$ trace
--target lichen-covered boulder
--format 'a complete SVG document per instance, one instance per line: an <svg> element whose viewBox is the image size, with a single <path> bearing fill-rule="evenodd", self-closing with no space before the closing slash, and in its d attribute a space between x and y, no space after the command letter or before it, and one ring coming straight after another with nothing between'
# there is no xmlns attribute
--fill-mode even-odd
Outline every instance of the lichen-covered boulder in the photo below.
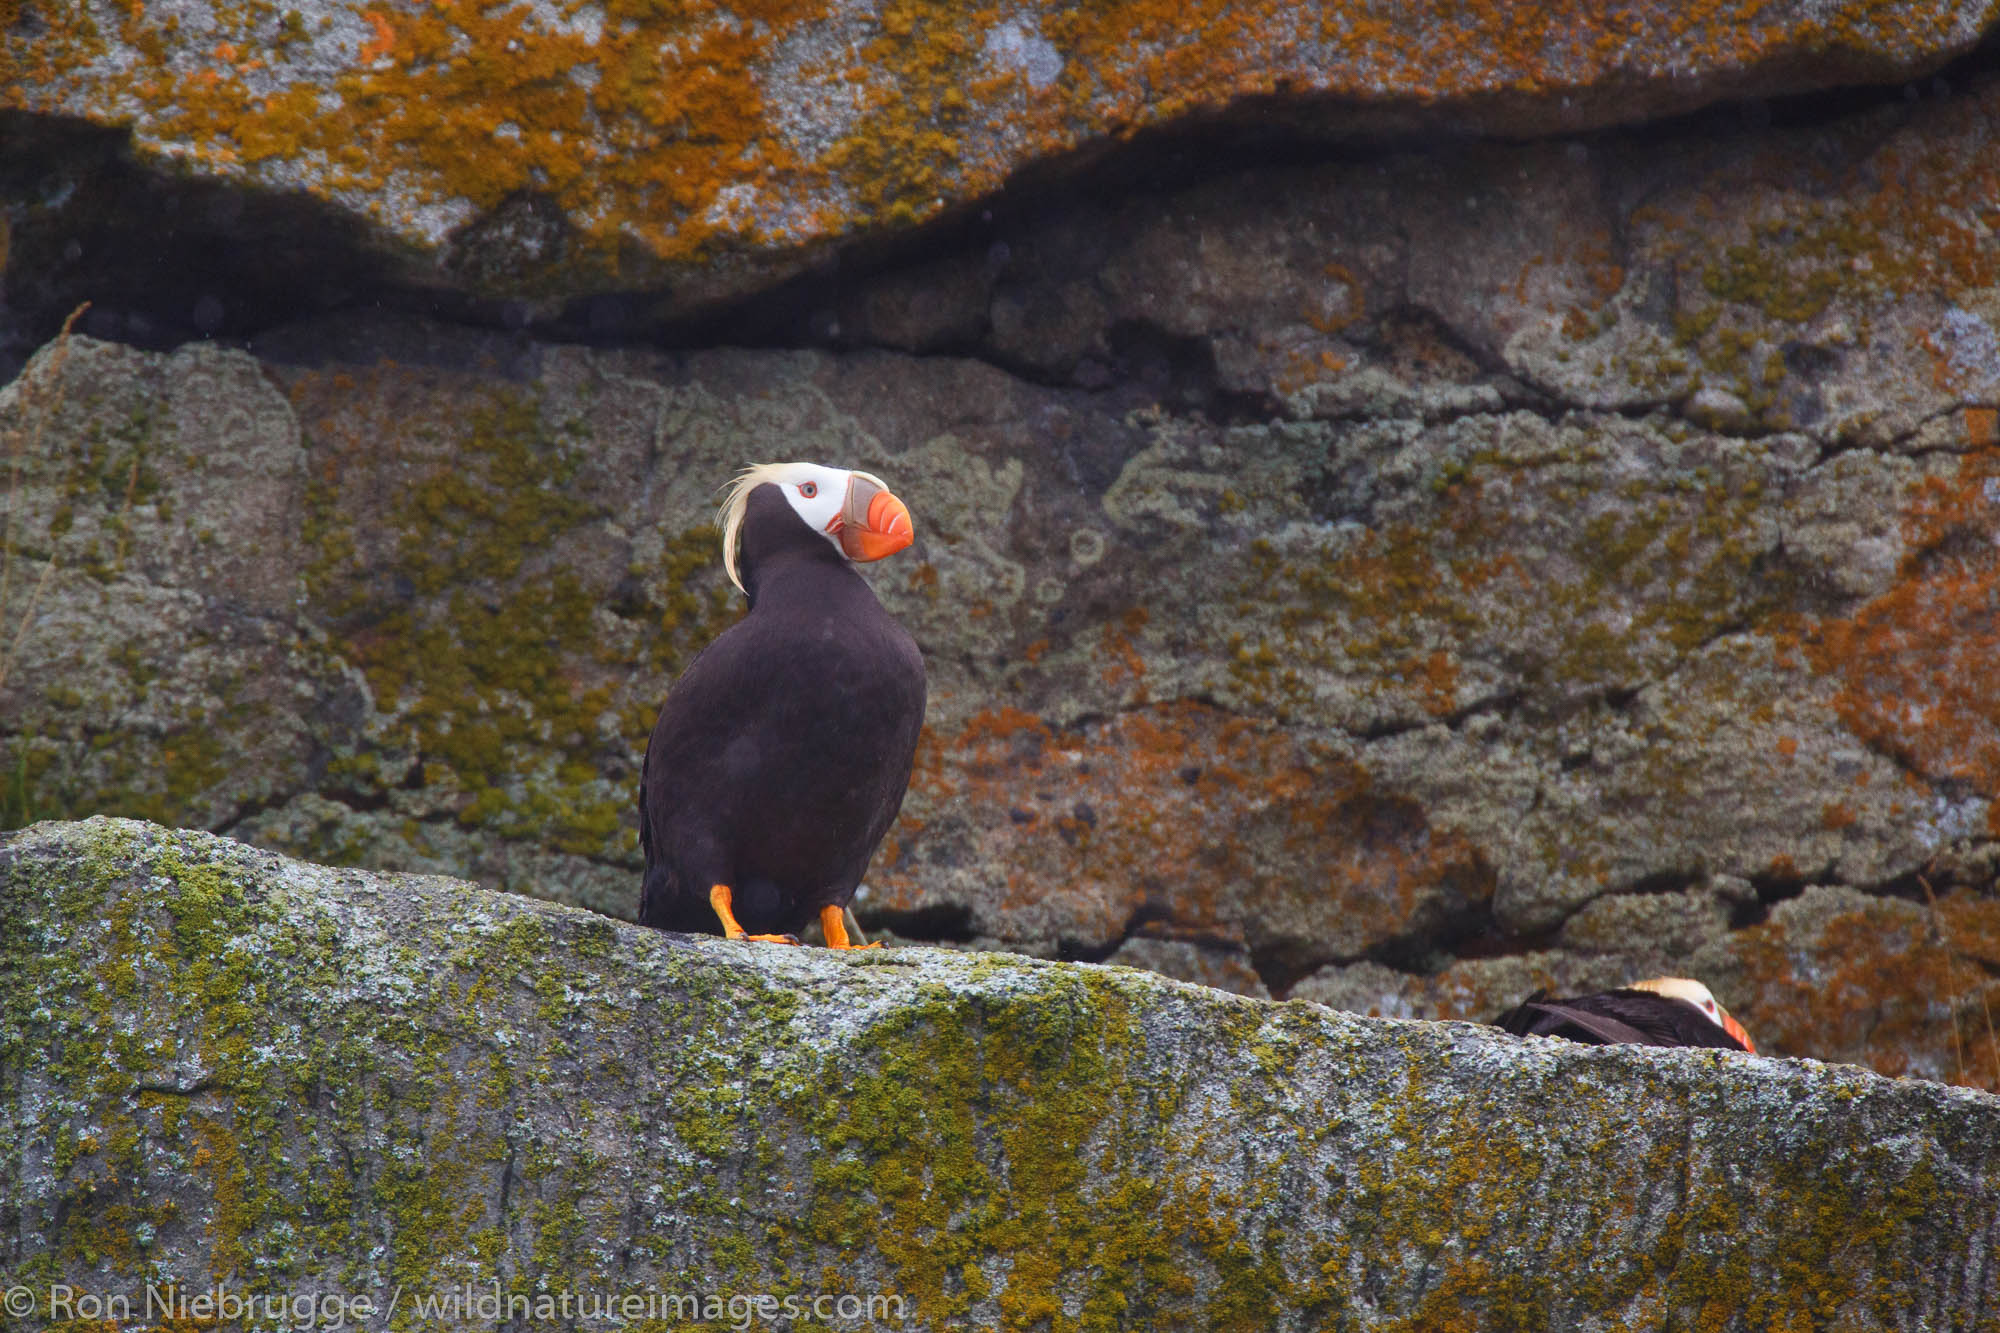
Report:
<svg viewBox="0 0 2000 1333"><path fill-rule="evenodd" d="M1923 74L1974 44L1991 15L1982 3L1732 3L1693 11L1669 3L1517 9L1437 2L1390 8L1277 0L1186 7L1048 2L1002 9L854 3L577 3L496 7L477 0L303 0L290 7L209 2L159 9L81 0L0 9L0 109L129 129L141 157L181 172L306 196L426 284L547 302L599 291L653 289L659 306L686 309L795 271L838 240L905 227L989 194L1023 167L1252 104L1259 118L1344 133L1437 128L1544 134L1675 113L1725 97L1763 96Z"/></svg>
<svg viewBox="0 0 2000 1333"><path fill-rule="evenodd" d="M849 956L674 936L448 879L325 869L202 834L99 818L35 826L0 841L0 1283L25 1327L68 1312L143 1309L146 1288L400 1315L426 1327L490 1327L480 1309L612 1311L649 1328L699 1321L679 1299L881 1300L875 1323L909 1328L1768 1327L1989 1328L1999 1325L2000 1099L1838 1067L1714 1052L1592 1049L1449 1024L1368 1021L1309 1004L1247 1000L1122 969L915 949Z"/></svg>

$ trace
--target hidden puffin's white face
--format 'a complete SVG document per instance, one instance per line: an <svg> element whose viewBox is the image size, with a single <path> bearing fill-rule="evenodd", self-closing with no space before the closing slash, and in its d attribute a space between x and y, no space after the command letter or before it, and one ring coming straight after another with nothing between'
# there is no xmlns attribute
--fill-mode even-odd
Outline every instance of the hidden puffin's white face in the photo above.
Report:
<svg viewBox="0 0 2000 1333"><path fill-rule="evenodd" d="M795 513L814 531L819 533L849 560L872 561L909 546L913 539L913 526L907 508L880 479L868 473L803 462L753 465L739 474L730 485L720 513L726 572L740 590L743 586L737 561L739 538L750 493L766 483L777 486Z"/></svg>

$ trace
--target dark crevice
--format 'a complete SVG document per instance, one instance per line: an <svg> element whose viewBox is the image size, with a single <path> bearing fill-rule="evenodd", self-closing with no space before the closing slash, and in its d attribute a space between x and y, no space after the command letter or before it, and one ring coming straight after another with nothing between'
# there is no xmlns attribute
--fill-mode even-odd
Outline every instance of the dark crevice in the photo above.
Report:
<svg viewBox="0 0 2000 1333"><path fill-rule="evenodd" d="M1421 720L1397 719L1385 719L1371 723L1360 730L1349 732L1353 739L1363 743L1369 743L1393 738L1441 725L1441 719L1428 717Z"/></svg>
<svg viewBox="0 0 2000 1333"><path fill-rule="evenodd" d="M236 837L244 824L286 804L307 791L339 804L356 813L376 813L392 809L392 803L385 791L322 787L293 790L243 803L229 816L210 825L210 830L223 836Z"/></svg>
<svg viewBox="0 0 2000 1333"><path fill-rule="evenodd" d="M2000 404L1971 401L1959 401L1925 414L1906 429L1881 442L1866 442L1858 440L1819 441L1819 452L1812 466L1816 468L1847 454L1869 453L1915 459L1936 456L1960 456L1976 452L1985 446L1969 440L1910 449L1904 447L1929 427L1962 412L1973 410L1996 410Z"/></svg>
<svg viewBox="0 0 2000 1333"><path fill-rule="evenodd" d="M279 794L241 802L229 816L211 825L212 831L227 836L233 836L233 831L248 821L282 806L300 794L296 789Z"/></svg>
<svg viewBox="0 0 2000 1333"><path fill-rule="evenodd" d="M856 920L869 932L887 931L903 939L966 944L977 938L971 907L963 903L941 903L903 910L857 905L852 907Z"/></svg>
<svg viewBox="0 0 2000 1333"><path fill-rule="evenodd" d="M1709 877L1706 871L1670 868L1651 873L1631 882L1611 896L1661 895L1687 892L1708 883Z"/></svg>
<svg viewBox="0 0 2000 1333"><path fill-rule="evenodd" d="M1266 946L1249 948L1249 962L1270 996L1276 999L1285 999L1299 982L1321 967L1331 965L1337 960L1327 960L1310 964L1303 962L1293 948Z"/></svg>
<svg viewBox="0 0 2000 1333"><path fill-rule="evenodd" d="M1158 408L1179 416L1197 416L1216 426L1262 424L1285 414L1282 405L1268 395L1227 389L1221 384L1211 341L1207 337L1178 334L1148 321L1128 318L1115 321L1105 330L1103 354L1086 353L1072 366L1053 368L1022 360L986 342L964 342L919 353L888 345L829 343L836 350L872 350L917 359L942 356L982 362L1023 383L1057 392L1078 394L1111 416L1142 408Z"/></svg>
<svg viewBox="0 0 2000 1333"><path fill-rule="evenodd" d="M1855 885L1858 890L1871 896L1897 899L1928 907L1956 890L1990 895L1996 887L1995 845L1979 839L1955 849L1957 856L1935 858L1924 865L1876 881Z"/></svg>
<svg viewBox="0 0 2000 1333"><path fill-rule="evenodd" d="M1454 962L1469 959L1504 957L1545 948L1553 942L1555 930L1526 933L1510 932L1499 923L1489 899L1473 904L1435 928L1396 936L1374 945L1363 955L1363 959L1414 976L1436 975Z"/></svg>
<svg viewBox="0 0 2000 1333"><path fill-rule="evenodd" d="M318 794L344 805L350 810L359 813L374 813L392 810L393 802L385 789L365 790L350 788L320 789ZM412 765L410 773L398 787L404 790L421 790L423 786L421 765Z"/></svg>
<svg viewBox="0 0 2000 1333"><path fill-rule="evenodd" d="M1677 116L1602 132L1627 136L1639 147L1656 147L1693 139L1734 142L1749 134L1812 128L1874 112L1902 110L1928 99L1935 100L1951 96L1979 76L2000 69L2000 32L1995 32L1930 75L1892 82L1866 82L1773 98L1740 98L1727 100Z"/></svg>
<svg viewBox="0 0 2000 1333"><path fill-rule="evenodd" d="M1505 956L1547 947L1554 937L1554 930L1527 935L1511 933L1502 928L1493 913L1490 896L1467 901L1420 925L1381 940L1356 955L1330 956L1308 953L1289 941L1251 949L1251 962L1273 998L1284 999L1302 979L1326 967L1344 967L1369 962L1412 977L1434 976L1461 960Z"/></svg>
<svg viewBox="0 0 2000 1333"><path fill-rule="evenodd" d="M500 1183L497 1212L500 1226L503 1231L509 1227L511 1221L509 1214L518 1148L510 1134Z"/></svg>
<svg viewBox="0 0 2000 1333"><path fill-rule="evenodd" d="M1505 714L1521 706L1527 698L1526 690L1501 691L1475 700L1449 712L1417 719L1381 719L1358 730L1343 730L1342 734L1359 743L1368 743L1392 738L1441 726L1453 731L1461 730L1473 717L1491 714Z"/></svg>
<svg viewBox="0 0 2000 1333"><path fill-rule="evenodd" d="M1756 901L1738 904L1731 912L1730 927L1735 930L1767 922L1774 904L1800 897L1810 884L1825 879L1827 872L1816 875L1783 870L1769 870L1749 878L1756 893Z"/></svg>
<svg viewBox="0 0 2000 1333"><path fill-rule="evenodd" d="M1925 906L1949 886L1944 878L1934 873L1927 874L1925 868L1918 868L1857 888L1873 897L1890 898Z"/></svg>
<svg viewBox="0 0 2000 1333"><path fill-rule="evenodd" d="M217 1080L210 1078L201 1078L191 1083L169 1083L143 1082L134 1084L132 1090L136 1093L152 1093L162 1095L188 1097L195 1096L212 1090L221 1085Z"/></svg>
<svg viewBox="0 0 2000 1333"><path fill-rule="evenodd" d="M1507 713L1521 706L1527 698L1525 690L1514 689L1502 691L1475 700L1444 715L1443 720L1450 729L1457 730L1475 716Z"/></svg>
<svg viewBox="0 0 2000 1333"><path fill-rule="evenodd" d="M1216 955L1233 955L1247 959L1250 951L1239 936L1211 930L1175 925L1163 915L1157 921L1128 933L1120 943L1120 947L1135 940L1149 940L1185 944Z"/></svg>
<svg viewBox="0 0 2000 1333"><path fill-rule="evenodd" d="M312 196L208 180L139 164L127 132L72 118L15 112L0 114L0 192L17 199L59 199L35 225L16 225L4 294L10 318L0 332L0 381L53 335L64 314L85 299L95 302L84 333L155 350L207 338L237 343L315 315L348 308L400 313L538 339L594 345L820 347L836 351L891 344L853 336L841 313L881 277L942 262L983 266L996 281L1012 239L1062 226L1084 233L1108 212L1088 200L1158 197L1249 172L1362 164L1493 140L1521 142L1552 138L1644 152L1650 145L1739 141L1746 132L1797 129L1883 112L1895 123L1913 103L1944 95L2000 67L2000 39L1989 39L1933 76L1767 98L1742 98L1650 122L1615 125L1570 134L1485 136L1449 127L1397 128L1382 106L1311 96L1252 97L1175 123L1024 166L991 196L966 201L916 232L868 234L829 244L811 269L762 289L693 311L665 288L614 291L578 298L549 314L522 300L472 296L414 284L364 224ZM573 245L567 221L550 201L529 190L510 198L456 234L438 264L443 280L489 286L504 275L510 252L528 240L546 261ZM903 351L993 359L985 327L969 325ZM1254 397L1237 403L1210 385L1201 410L1224 420L1270 411ZM1857 61L1849 77L1872 77Z"/></svg>
<svg viewBox="0 0 2000 1333"><path fill-rule="evenodd" d="M1793 427L1755 423L1740 425L1727 425L1711 422L1703 422L1686 414L1683 403L1670 406L1675 418L1708 435L1745 442L1755 442L1790 434L1812 434ZM1648 414L1657 409L1647 408Z"/></svg>
<svg viewBox="0 0 2000 1333"><path fill-rule="evenodd" d="M1107 941L1087 941L1065 936L1058 938L1055 956L1062 961L1100 963L1113 955L1129 941L1153 926L1172 923L1171 907L1165 901L1148 895L1129 915L1122 929Z"/></svg>
<svg viewBox="0 0 2000 1333"><path fill-rule="evenodd" d="M1062 962L1102 963L1124 945L1126 937L1120 936L1106 942L1086 941L1059 935L1054 956Z"/></svg>
<svg viewBox="0 0 2000 1333"><path fill-rule="evenodd" d="M1695 643L1688 655L1688 660L1694 659L1716 644L1726 639L1751 632L1755 627L1747 617L1737 617L1729 620L1712 630ZM1759 564L1764 558L1762 554L1753 560L1749 572L1749 581L1753 583L1762 571Z"/></svg>
<svg viewBox="0 0 2000 1333"><path fill-rule="evenodd" d="M1409 302L1384 309L1370 321L1370 332L1358 333L1357 342L1392 360L1413 357L1426 359L1424 349L1429 343L1451 356L1458 357L1484 376L1518 381L1518 372L1490 349L1464 333L1429 307ZM1539 386L1524 385L1530 392L1554 404L1563 401Z"/></svg>
<svg viewBox="0 0 2000 1333"><path fill-rule="evenodd" d="M0 111L0 199L61 201L41 206L47 216L39 222L15 218L4 275L4 321L0 321L0 379L12 378L28 354L53 337L65 316L85 300L93 302L77 329L92 337L159 351L204 338L235 340L330 307L384 300L389 289L387 264L366 247L366 225L310 198L148 170L133 161L128 133L73 119Z"/></svg>
<svg viewBox="0 0 2000 1333"><path fill-rule="evenodd" d="M1114 708L1090 710L1076 714L1059 724L1047 716L1039 718L1055 735L1081 732L1110 724L1122 717L1155 712L1172 704L1195 704L1219 713L1251 720L1263 720L1260 715L1242 712L1206 693L1195 692L1177 696L1171 701L1150 699L1122 704Z"/></svg>

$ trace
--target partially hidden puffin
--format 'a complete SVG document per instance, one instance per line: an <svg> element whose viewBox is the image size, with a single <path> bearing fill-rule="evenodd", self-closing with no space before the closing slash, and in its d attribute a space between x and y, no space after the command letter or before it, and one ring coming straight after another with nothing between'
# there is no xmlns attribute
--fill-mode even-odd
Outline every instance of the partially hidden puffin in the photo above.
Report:
<svg viewBox="0 0 2000 1333"><path fill-rule="evenodd" d="M1514 1034L1558 1037L1587 1044L1635 1044L1655 1046L1689 1046L1739 1050L1754 1053L1756 1048L1744 1028L1721 1006L1703 983L1691 979L1660 977L1637 982L1626 988L1560 999L1550 998L1545 990L1537 990L1521 1004L1494 1019L1492 1024Z"/></svg>
<svg viewBox="0 0 2000 1333"><path fill-rule="evenodd" d="M793 934L816 915L832 948L877 947L850 941L844 911L904 797L926 705L923 659L912 636L886 612L852 562L877 560L910 546L915 534L907 507L874 475L807 463L747 467L730 485L719 516L725 570L750 603L747 615L708 645L673 685L649 740L639 793L641 840L646 862L639 919L643 925L796 945Z"/></svg>

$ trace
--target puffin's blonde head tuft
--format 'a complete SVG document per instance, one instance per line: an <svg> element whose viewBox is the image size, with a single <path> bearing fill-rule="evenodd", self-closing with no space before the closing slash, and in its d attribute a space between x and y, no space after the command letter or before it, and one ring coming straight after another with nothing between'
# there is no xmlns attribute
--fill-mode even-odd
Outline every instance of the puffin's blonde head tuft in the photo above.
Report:
<svg viewBox="0 0 2000 1333"><path fill-rule="evenodd" d="M1755 1044L1741 1024L1724 1008L1705 984L1692 978L1656 977L1632 983L1631 988L1682 1001L1698 1009L1751 1052L1756 1053Z"/></svg>
<svg viewBox="0 0 2000 1333"><path fill-rule="evenodd" d="M730 580L740 591L744 590L738 566L738 545L749 494L759 485L780 480L778 474L785 465L768 463L747 465L725 486L723 499L718 511L717 522L722 534L721 540L725 570Z"/></svg>
<svg viewBox="0 0 2000 1333"><path fill-rule="evenodd" d="M810 476L818 477L826 475L817 465L801 462L753 464L745 467L726 485L717 518L722 535L721 539L725 570L731 582L741 591L746 591L740 572L740 538L749 496L757 487L766 483L784 485ZM886 483L869 473L854 471L846 475L862 478L887 491Z"/></svg>
<svg viewBox="0 0 2000 1333"><path fill-rule="evenodd" d="M1656 977L1631 983L1631 988L1687 1002L1698 1008L1712 1008L1717 1004L1712 993L1706 985L1694 979L1675 977Z"/></svg>

